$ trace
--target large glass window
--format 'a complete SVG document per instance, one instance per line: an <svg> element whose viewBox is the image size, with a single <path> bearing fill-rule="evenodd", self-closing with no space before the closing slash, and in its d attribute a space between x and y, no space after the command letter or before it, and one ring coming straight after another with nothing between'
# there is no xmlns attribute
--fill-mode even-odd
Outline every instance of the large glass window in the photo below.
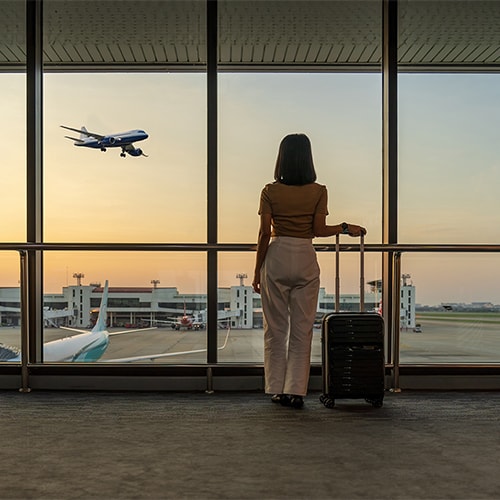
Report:
<svg viewBox="0 0 500 500"><path fill-rule="evenodd" d="M499 2L480 1L476 2L400 2L398 57L401 72L398 79L399 143L398 233L400 243L439 244L496 244L500 235L498 227L500 208L496 187L500 180L497 166L496 133L500 124L498 113L500 98L498 74L483 71L498 66L498 38L493 27L500 14ZM458 364L498 362L500 350L495 317L499 308L496 283L497 258L494 254L472 253L408 254L403 255L401 302L401 363L447 363ZM472 19L484 19L476 24Z"/></svg>
<svg viewBox="0 0 500 500"><path fill-rule="evenodd" d="M251 242L257 239L259 198L262 187L273 180L274 167L280 141L288 133L305 133L311 139L318 182L327 185L329 192L329 222L333 224L345 220L368 227L368 240L379 242L381 238L381 109L380 105L381 79L377 74L257 74L221 74L220 79L220 170L219 239L226 242Z"/></svg>
<svg viewBox="0 0 500 500"><path fill-rule="evenodd" d="M26 242L26 69L25 2L3 1L0 19L0 64L4 70L0 73L0 107L2 118L0 124L0 134L2 138L2 151L0 163L0 184L1 188L0 203L1 224L0 229L0 242ZM0 362L20 361L21 334L20 257L18 252L8 251L0 251Z"/></svg>
<svg viewBox="0 0 500 500"><path fill-rule="evenodd" d="M255 260L255 254L244 252L224 252L219 259L220 280L219 285L218 337L220 346L226 345L219 353L219 360L225 362L246 362L263 363L263 317L260 295L253 292L251 285ZM316 320L314 326L312 357L312 363L321 363L321 325L323 316L334 311L335 303L335 253L328 251L323 251L319 247L317 256L321 271L320 291L318 298ZM341 282L340 299L340 310L345 311L360 311L360 262L358 253L342 252L340 259ZM365 311L379 311L381 298L379 286L381 273L381 261L380 254L366 254L365 255L365 280L363 285L365 296ZM224 344L229 325L231 329L227 343Z"/></svg>
<svg viewBox="0 0 500 500"><path fill-rule="evenodd" d="M15 1L3 1L0 19L0 64L4 70L0 75L0 107L1 113L0 132L2 140L2 151L0 165L0 184L1 188L0 203L0 211L2 218L0 241L18 242L26 240L26 81L26 67L25 2Z"/></svg>
<svg viewBox="0 0 500 500"><path fill-rule="evenodd" d="M121 362L206 363L206 260L204 254L197 252L182 253L174 252L53 252L45 253L44 268L45 285L44 302L44 357L47 362L79 361L84 362ZM108 284L107 314L99 325L98 319L104 303L106 280Z"/></svg>
<svg viewBox="0 0 500 500"><path fill-rule="evenodd" d="M44 0L43 5L43 109L42 184L26 178L26 67L25 2L3 1L0 19L0 106L3 112L0 210L4 213L1 242L26 241L26 186L43 186L43 242L173 243L194 244L184 252L43 251L43 339L45 347L72 343L77 334L64 328L89 331L96 325L109 282L105 328L112 334L92 350L84 346L46 361L206 363L207 350L207 287L207 254L195 243L206 243L207 219L217 219L219 244L253 243L257 240L259 195L263 186L272 180L279 143L288 133L303 132L311 138L318 180L329 188L329 223L352 222L368 227L367 244L382 242L382 152L381 1L218 1L217 205L207 206L207 148L207 93L207 13L214 5L203 0L87 1ZM500 60L495 20L500 19L499 2L408 1L399 3L398 78L398 242L426 244L497 243L500 207L495 187L500 182L495 147L498 128L499 76L483 69L497 69ZM490 363L499 361L495 255L482 253L408 253L403 255L400 322L402 363ZM228 251L219 246L217 276L217 341L219 362L262 363L263 327L261 301L251 288L255 253ZM0 252L0 345L20 346L19 254L5 245ZM320 319L334 308L334 254L320 247L335 240L317 238L315 242L322 275L311 361L321 363ZM341 257L340 310L359 310L359 255L345 251ZM367 253L365 269L365 309L381 311L381 253ZM135 134L131 145L121 133ZM470 23L472 17L492 22Z"/></svg>
<svg viewBox="0 0 500 500"><path fill-rule="evenodd" d="M500 359L500 296L498 286L500 276L497 255L480 253L426 254L407 253L402 256L401 324L400 357L402 364L441 363L463 364L472 363L498 363Z"/></svg>
<svg viewBox="0 0 500 500"><path fill-rule="evenodd" d="M400 170L399 209L399 227L400 241L406 243L496 243L500 237L500 226L499 222L500 202L496 188L500 182L500 171L498 167L497 132L500 127L500 76L489 74L402 74L399 78L399 122L400 126L399 157Z"/></svg>
<svg viewBox="0 0 500 500"><path fill-rule="evenodd" d="M263 344L262 313L260 295L254 293L251 285L255 261L255 254L247 252L225 252L219 254L218 322L218 343L219 349L218 358L220 362L244 362L263 363Z"/></svg>
<svg viewBox="0 0 500 500"><path fill-rule="evenodd" d="M45 237L46 241L169 242L200 242L206 239L206 150L204 76L199 74L57 74L45 76ZM129 135L138 135L133 129L141 129L150 136L145 140L133 143L133 147L141 149L147 156L131 157L119 147L85 147L95 142L98 135L108 136L107 140L119 144L123 141L121 133L129 131ZM78 129L84 125L91 135L63 129L60 124Z"/></svg>
<svg viewBox="0 0 500 500"><path fill-rule="evenodd" d="M20 362L21 334L21 307L20 284L20 261L18 252L0 251L0 363L9 361L16 362Z"/></svg>

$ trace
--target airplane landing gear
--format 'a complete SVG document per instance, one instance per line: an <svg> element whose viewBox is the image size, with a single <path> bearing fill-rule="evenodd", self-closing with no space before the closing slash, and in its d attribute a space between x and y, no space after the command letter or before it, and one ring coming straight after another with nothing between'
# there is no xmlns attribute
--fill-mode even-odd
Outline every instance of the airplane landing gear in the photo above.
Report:
<svg viewBox="0 0 500 500"><path fill-rule="evenodd" d="M105 147L101 147L100 149L102 152L106 152L106 148Z"/></svg>
<svg viewBox="0 0 500 500"><path fill-rule="evenodd" d="M126 156L126 155L123 151L121 154L120 152L120 157L125 158Z"/></svg>

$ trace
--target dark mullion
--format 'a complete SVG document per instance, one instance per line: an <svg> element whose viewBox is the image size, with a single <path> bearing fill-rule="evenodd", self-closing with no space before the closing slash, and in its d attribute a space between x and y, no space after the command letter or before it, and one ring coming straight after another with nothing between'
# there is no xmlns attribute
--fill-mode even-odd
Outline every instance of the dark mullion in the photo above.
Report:
<svg viewBox="0 0 500 500"><path fill-rule="evenodd" d="M207 243L217 245L218 235L218 178L217 174L218 162L217 150L218 146L218 117L217 112L218 102L217 97L218 87L217 82L218 36L217 25L218 21L217 0L207 0L206 38L207 54ZM217 362L217 321L218 299L218 262L216 249L209 249L207 255L207 362L212 364Z"/></svg>
<svg viewBox="0 0 500 500"><path fill-rule="evenodd" d="M396 244L398 239L397 229L398 223L398 190L398 150L397 143L398 139L397 118L398 109L397 82L398 77L397 70L398 14L398 0L383 0L383 55L382 59L383 93L383 115L382 119L383 139L383 190L382 239L384 244ZM390 339L394 337L393 310L398 308L399 297L394 297L394 280L400 278L394 276L393 257L393 252L384 252L382 265L383 283L382 297L383 305L383 313L386 324L386 330ZM393 360L394 355L392 343L387 343L389 359Z"/></svg>
<svg viewBox="0 0 500 500"><path fill-rule="evenodd" d="M27 156L27 243L43 243L43 186L42 182L43 112L43 1L39 0L27 0L26 4L27 82L26 94L27 104L27 144L26 148ZM29 357L30 361L42 361L43 349L42 329L43 325L43 264L41 251L29 250L28 255L27 285L28 307Z"/></svg>

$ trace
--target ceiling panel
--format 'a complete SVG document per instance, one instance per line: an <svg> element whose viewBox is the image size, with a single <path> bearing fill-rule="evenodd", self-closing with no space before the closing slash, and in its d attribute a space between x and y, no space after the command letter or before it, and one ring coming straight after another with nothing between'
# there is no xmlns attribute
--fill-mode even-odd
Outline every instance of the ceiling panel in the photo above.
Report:
<svg viewBox="0 0 500 500"><path fill-rule="evenodd" d="M99 0L45 0L44 5L44 60L47 69L128 69L204 69L206 60L206 8L204 0ZM320 1L312 0L219 0L219 64L222 69L285 69L380 69L381 55L381 2L377 0ZM401 0L399 10L399 62L403 69L500 69L500 0ZM25 2L20 0L0 0L0 70L23 68L26 59L25 20Z"/></svg>

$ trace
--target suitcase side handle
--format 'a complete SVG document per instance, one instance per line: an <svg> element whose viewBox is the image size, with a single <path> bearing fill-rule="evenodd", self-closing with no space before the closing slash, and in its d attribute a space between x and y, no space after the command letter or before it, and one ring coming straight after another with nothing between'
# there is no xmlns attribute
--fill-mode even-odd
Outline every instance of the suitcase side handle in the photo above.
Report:
<svg viewBox="0 0 500 500"><path fill-rule="evenodd" d="M339 313L340 307L340 275L339 271L340 263L340 236L339 234L336 235L335 250L335 273L336 271L335 280L335 311ZM360 311L364 313L364 296L365 294L364 287L364 236L362 233L360 236Z"/></svg>

